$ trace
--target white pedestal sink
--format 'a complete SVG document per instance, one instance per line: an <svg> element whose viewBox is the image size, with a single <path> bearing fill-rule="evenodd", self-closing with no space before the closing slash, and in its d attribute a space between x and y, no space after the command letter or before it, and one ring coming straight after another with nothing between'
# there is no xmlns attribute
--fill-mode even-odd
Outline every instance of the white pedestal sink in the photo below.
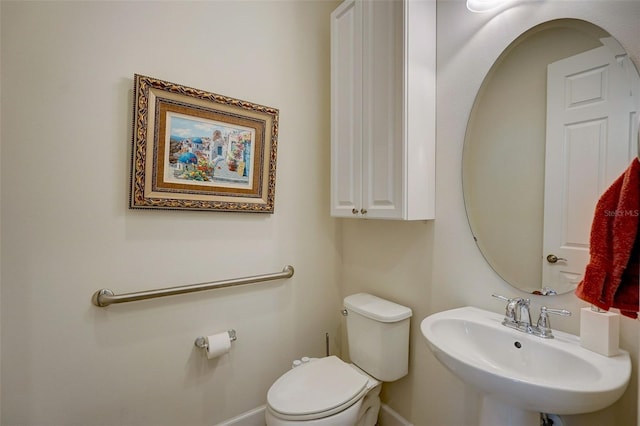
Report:
<svg viewBox="0 0 640 426"><path fill-rule="evenodd" d="M508 328L502 325L503 315L473 307L464 307L434 314L424 319L421 324L421 330L436 358L460 379L482 391L484 395L480 418L480 426L539 426L539 412L569 415L597 411L614 403L624 392L630 379L631 365L629 354L624 350L614 357L606 357L581 347L577 336L554 330L555 339L545 339Z"/></svg>

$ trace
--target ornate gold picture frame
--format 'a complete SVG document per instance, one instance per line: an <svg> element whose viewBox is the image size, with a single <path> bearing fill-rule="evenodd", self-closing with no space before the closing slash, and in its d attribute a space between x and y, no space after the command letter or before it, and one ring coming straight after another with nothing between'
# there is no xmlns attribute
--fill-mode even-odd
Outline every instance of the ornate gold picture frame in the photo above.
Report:
<svg viewBox="0 0 640 426"><path fill-rule="evenodd" d="M274 213L277 139L279 111L276 109L136 74L134 80L133 136L130 208L201 210L239 212Z"/></svg>

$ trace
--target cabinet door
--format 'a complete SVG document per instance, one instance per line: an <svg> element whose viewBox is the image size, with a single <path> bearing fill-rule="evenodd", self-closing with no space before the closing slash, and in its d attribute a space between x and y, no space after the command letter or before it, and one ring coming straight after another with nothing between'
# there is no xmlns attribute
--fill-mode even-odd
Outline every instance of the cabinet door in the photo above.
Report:
<svg viewBox="0 0 640 426"><path fill-rule="evenodd" d="M384 1L363 1L363 51L362 82L363 86L362 117L362 156L363 179L362 206L367 213L363 217L376 218L402 218L403 214L402 194L404 145L402 128L403 96L402 72L403 68L403 1L382 0Z"/></svg>
<svg viewBox="0 0 640 426"><path fill-rule="evenodd" d="M352 217L360 214L362 186L362 118L361 114L362 104L362 5L360 1L350 0L342 3L331 15L331 183L331 216Z"/></svg>
<svg viewBox="0 0 640 426"><path fill-rule="evenodd" d="M435 1L381 0L346 0L331 14L331 216L415 220L432 219L434 214L435 162Z"/></svg>

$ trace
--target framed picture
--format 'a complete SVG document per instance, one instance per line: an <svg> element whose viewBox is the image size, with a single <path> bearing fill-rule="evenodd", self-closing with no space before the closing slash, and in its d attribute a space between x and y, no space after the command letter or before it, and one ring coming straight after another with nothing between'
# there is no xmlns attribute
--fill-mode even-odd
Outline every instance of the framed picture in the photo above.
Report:
<svg viewBox="0 0 640 426"><path fill-rule="evenodd" d="M133 138L130 208L170 209L272 213L274 209L278 123L279 111L276 109L136 74L134 79Z"/></svg>

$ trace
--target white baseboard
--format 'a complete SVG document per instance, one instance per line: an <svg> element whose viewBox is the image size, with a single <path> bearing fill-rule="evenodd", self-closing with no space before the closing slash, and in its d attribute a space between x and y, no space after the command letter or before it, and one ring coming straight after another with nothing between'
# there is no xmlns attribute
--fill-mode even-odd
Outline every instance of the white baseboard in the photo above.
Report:
<svg viewBox="0 0 640 426"><path fill-rule="evenodd" d="M398 413L387 405L382 403L380 411L378 418L378 426L414 426L405 419Z"/></svg>
<svg viewBox="0 0 640 426"><path fill-rule="evenodd" d="M214 426L265 426L265 412L266 406L263 405L241 414L235 417L219 423ZM381 407L378 419L378 426L414 426L386 404L381 404Z"/></svg>
<svg viewBox="0 0 640 426"><path fill-rule="evenodd" d="M235 417L219 423L214 426L265 426L265 414L266 404L241 414Z"/></svg>

